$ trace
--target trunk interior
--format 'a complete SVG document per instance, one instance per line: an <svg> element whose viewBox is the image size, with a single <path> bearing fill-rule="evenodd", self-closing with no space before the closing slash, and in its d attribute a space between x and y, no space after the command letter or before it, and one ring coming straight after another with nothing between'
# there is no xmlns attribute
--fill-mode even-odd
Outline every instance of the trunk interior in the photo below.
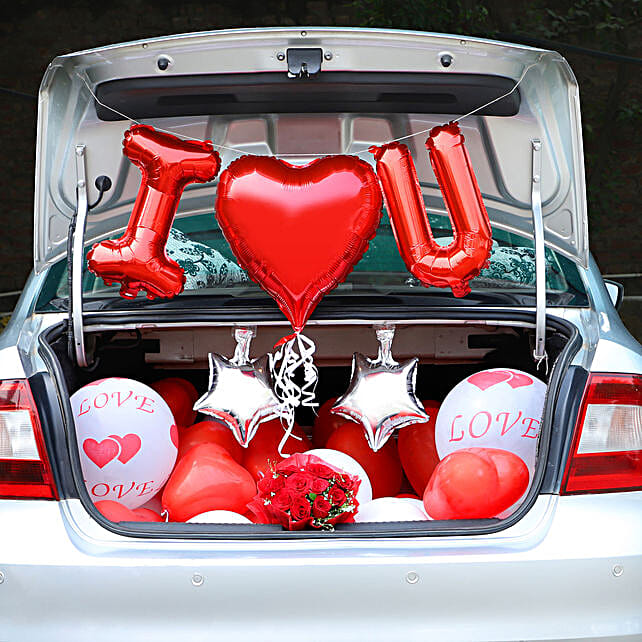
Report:
<svg viewBox="0 0 642 642"><path fill-rule="evenodd" d="M138 536L167 537L227 537L246 538L323 537L484 533L507 527L522 517L535 500L542 477L550 439L552 410L563 373L570 360L573 331L569 325L549 317L546 341L549 369L537 368L532 356L534 340L534 314L522 312L501 319L475 318L429 319L397 322L392 353L397 361L419 357L415 391L418 399L442 401L454 386L473 373L490 368L514 368L541 379L548 387L538 446L538 461L527 492L512 514L493 519L350 523L337 525L334 531L284 531L280 525L250 524L214 524L109 522L94 508L82 482L76 437L73 429L66 431L79 496L98 521L116 531ZM120 327L112 320L108 324L89 326L85 341L91 351L94 365L86 369L78 368L68 356L68 338L63 324L49 331L45 339L52 372L70 417L69 397L84 385L106 377L124 377L150 384L166 377L182 377L194 384L200 396L208 389L208 352L215 352L231 358L235 345L233 324L204 324L174 323L170 325L135 323ZM345 392L350 381L352 356L356 351L372 358L377 354L377 343L372 323L340 322L329 324L317 322L308 326L304 333L317 344L314 360L319 372L316 399L320 404ZM259 324L251 348L251 357L255 358L272 350L275 343L290 331L283 324ZM312 410L298 408L295 419L311 440L315 415ZM405 475L399 492L416 494ZM208 418L200 414L197 421ZM397 439L399 430L390 439Z"/></svg>

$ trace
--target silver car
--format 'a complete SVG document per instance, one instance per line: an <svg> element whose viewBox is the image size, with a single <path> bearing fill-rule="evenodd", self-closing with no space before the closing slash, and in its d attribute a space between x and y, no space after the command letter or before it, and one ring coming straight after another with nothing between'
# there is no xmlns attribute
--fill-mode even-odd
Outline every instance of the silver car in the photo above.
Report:
<svg viewBox="0 0 642 642"><path fill-rule="evenodd" d="M396 31L322 28L283 28L198 33L111 46L58 57L47 68L39 94L34 215L34 269L0 342L0 640L416 640L642 639L642 352L617 315L618 286L604 282L589 252L578 85L565 59L555 52L466 37ZM275 155L297 165L326 154L354 154L374 165L367 148L401 138L411 150L434 237L446 245L454 234L423 144L429 128L458 118L493 228L493 254L465 298L419 284L404 268L385 214L371 248L346 281L320 303L305 331L317 344L320 401L346 390L352 352L374 353L373 324L396 324L395 355L419 357L419 398L441 398L468 373L494 366L516 367L538 375L548 386L534 475L527 497L513 514L501 519L344 524L333 532L287 532L276 526L110 522L93 507L83 481L69 396L84 384L106 376L127 376L148 382L175 373L205 389L208 351L231 355L236 325L256 326L255 354L264 354L289 328L275 305L237 266L213 215L216 182L189 186L182 198L166 251L187 273L185 292L172 300L123 299L86 269L85 253L96 241L119 236L127 224L141 176L122 154L122 136L134 121L217 145L223 168L242 154Z"/></svg>

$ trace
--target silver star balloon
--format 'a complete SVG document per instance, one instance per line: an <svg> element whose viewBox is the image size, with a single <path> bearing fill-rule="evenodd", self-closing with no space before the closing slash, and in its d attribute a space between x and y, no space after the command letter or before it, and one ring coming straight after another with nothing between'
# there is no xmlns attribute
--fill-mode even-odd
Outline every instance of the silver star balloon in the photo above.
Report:
<svg viewBox="0 0 642 642"><path fill-rule="evenodd" d="M243 447L247 447L261 423L279 417L288 418L288 411L275 394L270 374L267 355L251 361L249 355L250 343L255 333L249 328L237 328L234 333L237 344L232 360L215 353L209 353L210 375L208 392L195 402L193 409L209 415L228 426L237 440Z"/></svg>
<svg viewBox="0 0 642 642"><path fill-rule="evenodd" d="M347 391L332 407L331 412L363 425L368 443L372 450L376 452L384 445L395 429L399 429L412 424L425 422L429 419L415 394L416 373L418 361L416 357L398 364L392 357L391 350L394 333L394 326L380 326L375 329L380 344L377 359L370 359L359 353L353 355L351 382Z"/></svg>

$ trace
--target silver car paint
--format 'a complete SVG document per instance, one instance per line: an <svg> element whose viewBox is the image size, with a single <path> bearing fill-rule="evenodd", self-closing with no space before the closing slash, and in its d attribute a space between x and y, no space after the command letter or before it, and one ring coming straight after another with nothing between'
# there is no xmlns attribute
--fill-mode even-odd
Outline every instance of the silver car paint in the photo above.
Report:
<svg viewBox="0 0 642 642"><path fill-rule="evenodd" d="M288 47L320 47L333 53L332 60L323 62L324 71L366 71L460 73L492 73L519 81L527 70L519 89L523 98L519 114L510 118L474 117L461 123L472 159L484 159L487 171L477 171L480 187L488 203L497 201L497 208L487 207L494 227L532 237L530 202L531 139L542 139L542 195L546 244L586 267L588 259L588 233L578 87L569 65L558 53L471 38L412 32L359 29L314 28L306 30L288 28L236 30L184 35L112 46L58 57L49 65L40 87L36 166L34 253L36 271L40 271L64 254L69 220L75 208L75 145L85 144L88 176L109 175L114 179L114 187L102 205L87 220L86 241L90 243L125 227L139 180L138 173L122 155L120 142L131 121L100 122L92 105L95 85L108 80L162 75L286 71L286 63L279 60L277 54ZM220 149L223 168L241 153L275 153L269 141L233 147L242 151L230 151L224 117L214 123L206 119L157 119L150 123L197 138L210 138L226 147ZM181 201L181 212L204 210L198 196L210 206L215 183L194 187ZM426 162L426 196L440 196L432 171ZM160 71L155 62L162 53L174 61L166 71ZM446 69L440 65L440 55L445 51L452 53L454 63ZM430 117L428 127L451 120L451 114ZM355 115L343 115L342 130L348 130ZM89 201L96 200L96 190L89 184ZM361 149L382 140L367 140ZM355 154L354 145L340 151ZM370 153L362 157L373 163Z"/></svg>

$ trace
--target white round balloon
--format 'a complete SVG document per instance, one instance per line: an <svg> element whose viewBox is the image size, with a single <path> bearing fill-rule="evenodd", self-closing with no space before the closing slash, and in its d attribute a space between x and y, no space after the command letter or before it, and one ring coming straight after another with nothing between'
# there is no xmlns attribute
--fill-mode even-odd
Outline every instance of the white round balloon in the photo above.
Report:
<svg viewBox="0 0 642 642"><path fill-rule="evenodd" d="M162 491L154 496L147 500L140 508L145 508L153 511L159 514L163 513L162 502Z"/></svg>
<svg viewBox="0 0 642 642"><path fill-rule="evenodd" d="M362 466L352 457L340 451L332 449L314 449L306 452L305 454L314 455L320 458L330 465L344 471L349 474L358 476L361 480L361 484L357 493L356 498L360 505L372 501L372 486L368 476Z"/></svg>
<svg viewBox="0 0 642 642"><path fill-rule="evenodd" d="M382 522L423 521L429 519L423 507L423 503L418 500L414 500L410 498L382 497L373 500L363 505L359 506L358 511L355 517L355 522L359 523L368 522Z"/></svg>
<svg viewBox="0 0 642 642"><path fill-rule="evenodd" d="M436 446L440 459L457 450L475 447L504 449L521 457L528 467L532 478L535 462L541 420L547 387L542 381L522 371L505 368L496 368L482 371L469 376L454 387L441 404L436 422L435 435Z"/></svg>
<svg viewBox="0 0 642 642"><path fill-rule="evenodd" d="M251 520L240 514L232 511L222 510L214 510L202 513L187 520L187 523L235 524L252 524Z"/></svg>
<svg viewBox="0 0 642 642"><path fill-rule="evenodd" d="M90 383L73 394L71 398L82 470L88 492L93 501L114 500L131 509L141 507L162 488L173 469L177 456L178 432L170 409L160 395L147 385L131 379L113 377Z"/></svg>

